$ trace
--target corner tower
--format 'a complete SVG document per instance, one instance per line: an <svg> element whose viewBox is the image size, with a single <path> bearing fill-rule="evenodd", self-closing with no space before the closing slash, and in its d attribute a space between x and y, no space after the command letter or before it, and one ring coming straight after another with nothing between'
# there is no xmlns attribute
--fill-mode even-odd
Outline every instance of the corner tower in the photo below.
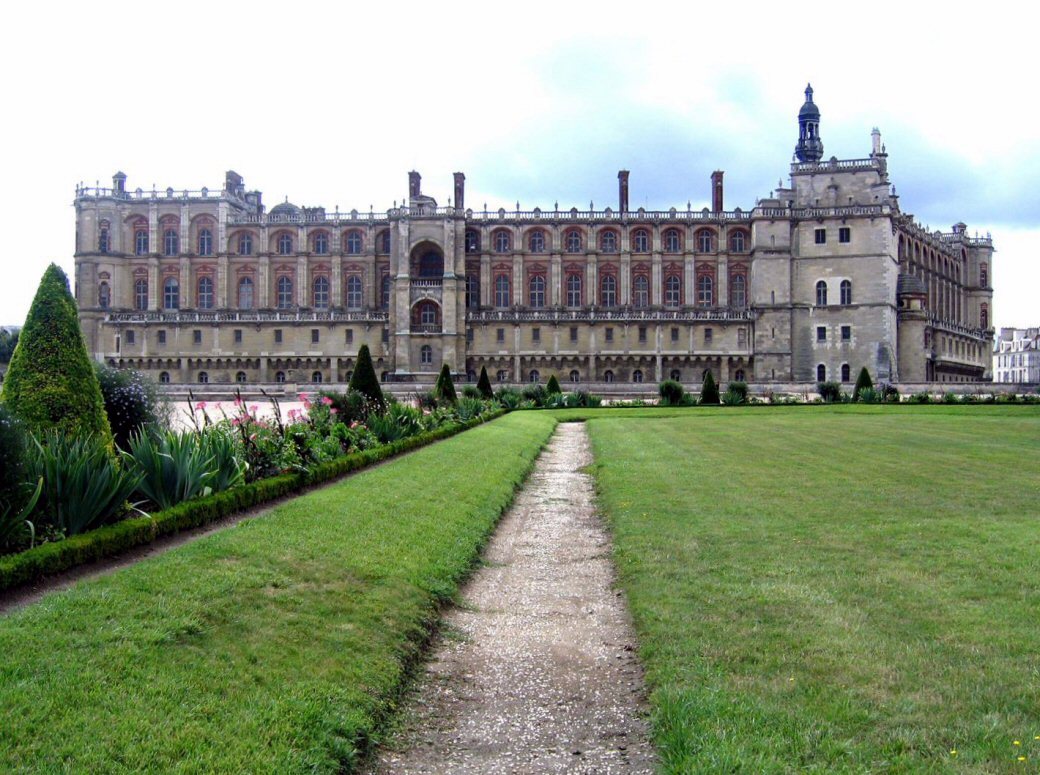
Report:
<svg viewBox="0 0 1040 775"><path fill-rule="evenodd" d="M795 156L798 162L819 162L823 155L823 145L819 135L820 112L813 100L813 91L811 84L807 84L805 92L806 100L799 112L799 139L795 149Z"/></svg>

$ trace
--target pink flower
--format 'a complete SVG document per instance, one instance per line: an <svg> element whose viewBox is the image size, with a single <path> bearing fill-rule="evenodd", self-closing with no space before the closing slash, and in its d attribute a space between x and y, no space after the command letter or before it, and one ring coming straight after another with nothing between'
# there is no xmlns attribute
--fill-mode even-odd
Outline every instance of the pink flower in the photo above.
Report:
<svg viewBox="0 0 1040 775"><path fill-rule="evenodd" d="M307 394L301 391L298 395L298 399L305 402L309 399L307 399Z"/></svg>
<svg viewBox="0 0 1040 775"><path fill-rule="evenodd" d="M240 396L236 396L234 400L234 405L237 407L242 405L243 401L241 397Z"/></svg>
<svg viewBox="0 0 1040 775"><path fill-rule="evenodd" d="M249 407L249 413L253 415L255 415L258 410L258 405L252 405L250 406Z"/></svg>
<svg viewBox="0 0 1040 775"><path fill-rule="evenodd" d="M201 411L205 410L207 406L206 402L205 401L201 401L196 404L195 409Z"/></svg>
<svg viewBox="0 0 1040 775"><path fill-rule="evenodd" d="M321 401L324 405L328 406L332 406L333 402L332 398L331 398L327 396L322 396Z"/></svg>
<svg viewBox="0 0 1040 775"><path fill-rule="evenodd" d="M257 435L258 434L254 433L249 436L250 441L255 441L257 437Z"/></svg>
<svg viewBox="0 0 1040 775"><path fill-rule="evenodd" d="M349 427L352 429L356 428L359 424L359 422L357 421L353 421L350 425Z"/></svg>
<svg viewBox="0 0 1040 775"><path fill-rule="evenodd" d="M331 415L335 415L338 414L338 409L333 407L333 408L330 409L330 413Z"/></svg>

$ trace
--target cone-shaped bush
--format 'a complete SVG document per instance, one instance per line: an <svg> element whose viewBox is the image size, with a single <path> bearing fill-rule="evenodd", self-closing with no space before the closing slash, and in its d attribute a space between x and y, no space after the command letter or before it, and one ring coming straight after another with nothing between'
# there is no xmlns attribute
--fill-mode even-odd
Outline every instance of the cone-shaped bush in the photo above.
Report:
<svg viewBox="0 0 1040 775"><path fill-rule="evenodd" d="M868 388L872 388L873 384L867 368L864 366L859 373L855 386L853 397L853 401L858 401L859 399L861 390Z"/></svg>
<svg viewBox="0 0 1040 775"><path fill-rule="evenodd" d="M546 386L546 394L559 394L562 392L555 374L552 374L549 379Z"/></svg>
<svg viewBox="0 0 1040 775"><path fill-rule="evenodd" d="M451 376L449 365L445 363L442 367L434 389L435 394L438 400L442 402L453 404L457 403L457 396Z"/></svg>
<svg viewBox="0 0 1040 775"><path fill-rule="evenodd" d="M99 384L85 345L66 274L53 262L45 272L27 317L3 384L2 401L35 432L54 430L62 435L75 436L93 434L111 449L113 441Z"/></svg>
<svg viewBox="0 0 1040 775"><path fill-rule="evenodd" d="M348 390L357 391L365 395L370 399L377 402L380 406L384 404L384 399L379 382L375 373L368 346L363 344L359 350L356 363L349 383Z"/></svg>
<svg viewBox="0 0 1040 775"><path fill-rule="evenodd" d="M711 371L707 371L703 380L700 401L701 404L720 404L720 397L717 385L715 382Z"/></svg>
<svg viewBox="0 0 1040 775"><path fill-rule="evenodd" d="M489 400L493 397L493 390L487 372L486 367L482 366L477 385L477 388L482 398Z"/></svg>

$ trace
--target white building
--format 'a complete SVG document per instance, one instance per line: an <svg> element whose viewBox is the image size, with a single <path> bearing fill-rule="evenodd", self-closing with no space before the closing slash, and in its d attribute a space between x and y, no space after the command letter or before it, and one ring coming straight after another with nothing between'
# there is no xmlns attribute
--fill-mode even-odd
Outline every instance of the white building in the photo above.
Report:
<svg viewBox="0 0 1040 775"><path fill-rule="evenodd" d="M1001 328L994 353L993 373L995 381L1007 383L1040 383L1040 327L1016 328L1006 327Z"/></svg>

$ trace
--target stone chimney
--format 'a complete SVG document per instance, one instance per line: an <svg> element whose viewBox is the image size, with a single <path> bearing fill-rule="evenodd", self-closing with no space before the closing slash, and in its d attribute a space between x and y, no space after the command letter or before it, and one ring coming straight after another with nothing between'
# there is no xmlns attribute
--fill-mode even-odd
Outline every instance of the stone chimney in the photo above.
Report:
<svg viewBox="0 0 1040 775"><path fill-rule="evenodd" d="M245 192L244 181L242 177L232 170L227 170L225 178L225 191L233 195L240 197L244 197Z"/></svg>
<svg viewBox="0 0 1040 775"><path fill-rule="evenodd" d="M629 170L619 170L618 174L619 186L619 213L625 213L629 211Z"/></svg>
<svg viewBox="0 0 1040 775"><path fill-rule="evenodd" d="M464 209L465 179L464 173L460 172L456 172L454 175L454 206L458 209Z"/></svg>
<svg viewBox="0 0 1040 775"><path fill-rule="evenodd" d="M712 212L720 212L724 211L724 193L723 180L724 172L716 170L711 174L712 192Z"/></svg>
<svg viewBox="0 0 1040 775"><path fill-rule="evenodd" d="M421 195L421 176L419 172L413 170L408 173L409 179L409 197L417 197Z"/></svg>
<svg viewBox="0 0 1040 775"><path fill-rule="evenodd" d="M112 186L114 194L123 194L125 191L125 183L127 176L119 170L113 175L112 182Z"/></svg>

